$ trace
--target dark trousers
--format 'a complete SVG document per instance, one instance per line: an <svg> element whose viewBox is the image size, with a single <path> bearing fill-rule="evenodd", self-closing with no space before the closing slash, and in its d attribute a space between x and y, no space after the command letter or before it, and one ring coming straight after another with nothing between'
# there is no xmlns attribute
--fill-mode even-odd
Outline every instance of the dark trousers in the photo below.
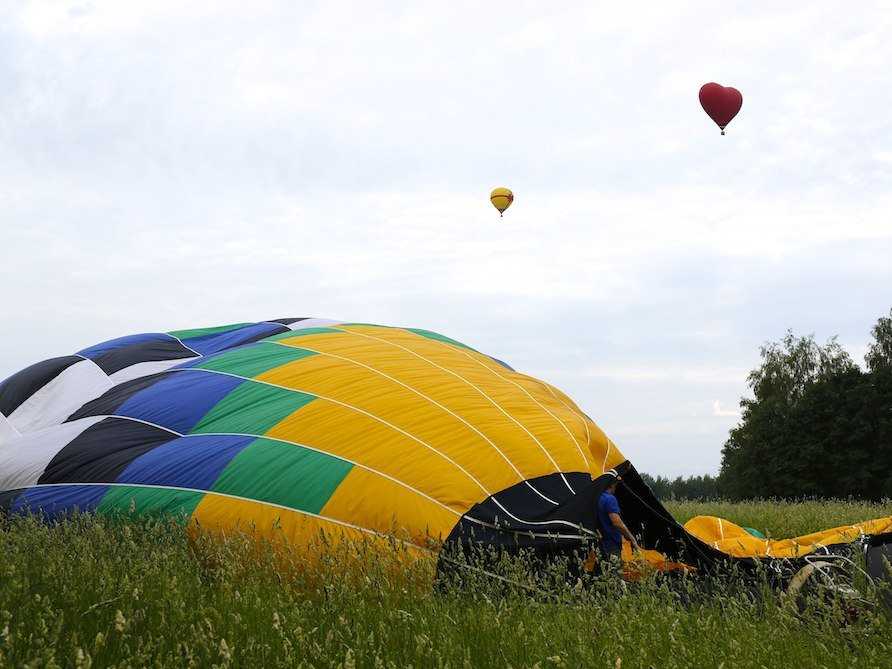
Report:
<svg viewBox="0 0 892 669"><path fill-rule="evenodd" d="M618 572L621 567L621 546L610 544L606 545L600 542L599 547L599 571L603 574Z"/></svg>

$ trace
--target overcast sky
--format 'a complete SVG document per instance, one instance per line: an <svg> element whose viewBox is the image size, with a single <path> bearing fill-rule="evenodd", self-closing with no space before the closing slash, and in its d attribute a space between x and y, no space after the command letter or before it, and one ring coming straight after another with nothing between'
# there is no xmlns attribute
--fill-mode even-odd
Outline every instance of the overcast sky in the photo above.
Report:
<svg viewBox="0 0 892 669"><path fill-rule="evenodd" d="M714 472L760 344L792 329L824 339L835 334L860 362L872 324L892 306L892 6L884 2L652 2L276 2L0 1L0 378L36 361L123 334L292 316L312 316L427 328L448 334L563 388L601 425L639 469L667 475ZM696 93L709 80L739 88L744 107L724 138L700 108ZM500 221L487 196L497 184L514 189L516 202Z"/></svg>

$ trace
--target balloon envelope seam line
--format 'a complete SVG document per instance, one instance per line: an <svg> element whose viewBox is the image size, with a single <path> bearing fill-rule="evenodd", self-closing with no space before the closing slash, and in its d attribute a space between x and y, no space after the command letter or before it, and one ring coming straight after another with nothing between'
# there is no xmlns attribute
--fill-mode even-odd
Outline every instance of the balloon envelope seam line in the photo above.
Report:
<svg viewBox="0 0 892 669"><path fill-rule="evenodd" d="M166 372L174 372L198 370L203 372L228 376L285 390L310 395L320 400L327 401L366 416L383 424L424 446L456 467L480 488L488 496L493 496L480 481L447 455L441 452L423 440L395 425L372 413L360 408L330 397L319 395L308 391L281 385L224 371L199 368L172 368Z"/></svg>
<svg viewBox="0 0 892 669"><path fill-rule="evenodd" d="M332 328L342 332L352 334L375 340L400 349L457 378L476 390L480 395L486 399L504 415L517 425L536 443L558 471L561 470L548 452L531 432L477 386L459 374L446 368L416 352L397 343L367 334L339 328ZM544 499L557 507L558 503L550 499L525 480L526 485ZM407 332L417 337L421 336L407 330L399 329L403 332ZM575 494L571 487L570 492Z"/></svg>
<svg viewBox="0 0 892 669"><path fill-rule="evenodd" d="M495 504L513 519L524 524L535 525L564 524L573 527L579 527L575 524L564 521L531 521L520 518L512 513L499 501L495 495L487 490L484 485L459 464L424 441L399 427L373 414L362 409L337 400L305 391L231 373L215 370L194 367L192 368L172 368L161 373L171 373L197 370L202 372L232 377L273 387L288 391L311 395L323 401L328 401L376 420L424 446L452 464L461 471L485 493L487 498L491 498ZM523 482L529 485L529 481Z"/></svg>
<svg viewBox="0 0 892 669"><path fill-rule="evenodd" d="M236 495L219 491L161 484L122 482L77 482L39 483L28 486L24 490L42 488L76 487L80 486L155 489L161 489L195 493L218 496L276 508L321 519L332 523L346 526L385 538L397 538L390 534L327 516L265 500ZM554 533L538 533L524 530L508 529L510 533L520 535L553 538L573 538L584 539L586 536ZM503 531L507 530L464 513L463 517L478 524ZM565 521L555 521L585 531L585 528ZM403 540L399 540L410 545L429 550L425 547Z"/></svg>
<svg viewBox="0 0 892 669"><path fill-rule="evenodd" d="M557 401L561 404L572 414L582 422L586 433L586 441L588 445L591 440L591 436L588 424L588 422L585 417L568 404L555 393L550 384L546 382L542 382L542 384L555 399Z"/></svg>
<svg viewBox="0 0 892 669"><path fill-rule="evenodd" d="M145 425L165 431L177 437L198 436L199 435L187 435L162 425L140 418L115 414L98 414L91 417L113 418L137 422Z"/></svg>
<svg viewBox="0 0 892 669"><path fill-rule="evenodd" d="M532 401L556 421L564 430L572 440L582 458L586 470L590 470L590 465L578 441L573 433L569 429L563 421L537 400L522 386L514 380L504 376L495 368L485 364L467 352L462 352L470 359L474 362L483 367L501 379L515 386L519 389ZM561 475L568 487L570 486L562 472Z"/></svg>
<svg viewBox="0 0 892 669"><path fill-rule="evenodd" d="M201 354L187 345L178 337L169 333L163 333L170 337L176 341L186 349L194 353L199 357L205 357Z"/></svg>
<svg viewBox="0 0 892 669"><path fill-rule="evenodd" d="M332 328L341 332L361 336L401 349L414 356L441 370L454 376L473 388L498 409L507 417L512 420L520 427L526 431L528 435L532 437L528 430L506 412L493 400L475 385L457 373L443 367L412 350L390 341L362 333L352 331L335 327ZM521 474L521 478L524 484L545 500L558 507L558 503L546 496L537 489L527 480ZM560 469L550 456L550 454L539 444L556 469ZM400 328L401 331L409 333L410 331ZM420 336L415 333L411 333L416 336ZM533 437L534 441L539 442Z"/></svg>
<svg viewBox="0 0 892 669"><path fill-rule="evenodd" d="M496 495L488 491L485 486L459 464L423 440L395 425L372 413L338 400L303 390L280 385L228 372L192 367L194 368L172 368L162 373L193 371L198 371L232 377L273 387L288 391L306 394L321 400L330 402L361 414L378 421L424 446L452 464L461 471L472 481L501 509L509 516L515 520L522 523L532 525L565 524L574 527L579 527L575 524L562 521L535 521L525 520L515 515L510 511L497 499ZM529 481L522 481L529 486ZM540 497L546 498L540 493Z"/></svg>
<svg viewBox="0 0 892 669"><path fill-rule="evenodd" d="M408 544L426 550L430 550L424 547L375 530L357 525L338 519L264 500L251 498L217 491L200 489L178 486L169 486L161 484L150 484L115 482L73 482L65 483L37 484L29 488L45 488L71 486L117 487L130 488L162 489L216 496L272 507L308 516L368 533L384 538L394 538Z"/></svg>
<svg viewBox="0 0 892 669"><path fill-rule="evenodd" d="M198 434L190 434L182 435L184 438L202 436L244 436L270 440L299 447L334 458L338 459L390 481L441 507L451 513L461 517L463 513L438 500L397 478L364 464L336 454L295 441L264 435L256 435L244 433L207 433L203 432Z"/></svg>
<svg viewBox="0 0 892 669"><path fill-rule="evenodd" d="M607 442L607 448L605 449L605 453L604 460L602 464L602 472L607 471L606 466L612 444L612 442L608 437Z"/></svg>
<svg viewBox="0 0 892 669"><path fill-rule="evenodd" d="M385 473L358 462L300 442L261 434L228 432L215 432L183 433L173 430L162 425L134 417L115 414L103 414L95 417L110 418L133 421L166 431L179 438L196 438L214 436L223 436L244 437L269 440L302 448L343 461L380 476L395 483L441 507L453 514L462 517L463 513L434 498L406 483Z"/></svg>
<svg viewBox="0 0 892 669"><path fill-rule="evenodd" d="M416 394L455 418L478 435L492 447L505 461L517 475L519 481L525 481L524 477L516 466L494 442L477 428L469 423L463 418L434 399L413 387L383 372L361 362L349 358L302 346L295 346L277 341L262 342L293 349L304 350L320 355L330 357L360 366L387 379L392 381Z"/></svg>
<svg viewBox="0 0 892 669"><path fill-rule="evenodd" d="M526 434L532 438L549 460L554 467L560 474L563 481L572 494L576 494L572 488L551 454L534 434L529 429L513 416L512 416L474 384L467 381L499 409L503 414L507 416L516 424L523 429ZM459 352L463 353L472 360L475 360L468 351L460 350ZM464 379L460 374L456 373L460 378ZM481 364L485 369L489 368ZM415 333L411 333L417 336L419 336ZM501 378L506 378L498 375ZM408 330L403 330L409 332Z"/></svg>

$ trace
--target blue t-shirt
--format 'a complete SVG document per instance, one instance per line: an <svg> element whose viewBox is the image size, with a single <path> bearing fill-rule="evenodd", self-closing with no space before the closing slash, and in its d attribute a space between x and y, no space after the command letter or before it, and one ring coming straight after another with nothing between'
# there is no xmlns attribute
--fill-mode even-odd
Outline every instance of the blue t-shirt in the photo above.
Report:
<svg viewBox="0 0 892 669"><path fill-rule="evenodd" d="M622 536L620 532L613 524L609 516L610 513L620 514L620 508L616 497L612 494L605 491L600 495L597 506L598 518L601 528L602 537L601 540L601 548L607 552L620 550L622 545Z"/></svg>

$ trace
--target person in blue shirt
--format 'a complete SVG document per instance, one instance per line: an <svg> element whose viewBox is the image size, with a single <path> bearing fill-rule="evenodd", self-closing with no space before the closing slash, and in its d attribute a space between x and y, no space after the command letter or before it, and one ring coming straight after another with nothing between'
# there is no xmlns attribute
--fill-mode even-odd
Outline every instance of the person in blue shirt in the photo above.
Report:
<svg viewBox="0 0 892 669"><path fill-rule="evenodd" d="M624 536L629 542L633 551L639 550L639 546L635 538L625 525L622 519L620 507L615 495L617 484L621 479L617 476L615 480L609 484L599 498L597 504L597 514L601 532L601 538L599 544L599 548L602 560L606 563L617 562L621 559L622 539Z"/></svg>

